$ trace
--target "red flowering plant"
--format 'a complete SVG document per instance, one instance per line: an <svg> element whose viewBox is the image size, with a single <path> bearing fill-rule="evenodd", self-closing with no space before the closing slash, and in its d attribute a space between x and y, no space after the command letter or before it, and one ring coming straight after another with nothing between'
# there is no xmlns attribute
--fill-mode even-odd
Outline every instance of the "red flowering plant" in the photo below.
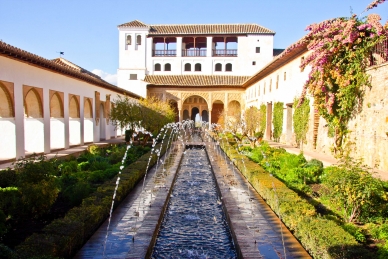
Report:
<svg viewBox="0 0 388 259"><path fill-rule="evenodd" d="M309 64L311 67L309 77L304 86L299 104L301 104L307 91L313 95L315 104L318 109L321 116L326 119L328 126L334 131L334 153L337 155L343 155L343 146L346 136L349 131L347 127L349 120L355 116L360 110L362 103L365 87L371 87L371 83L369 77L366 72L369 62L368 58L374 46L387 38L387 28L382 26L380 22L380 16L376 14L372 14L365 18L359 18L356 14L348 18L338 18L327 20L317 24L313 24L307 27L308 33L298 44L307 44L310 53L301 64L301 68L305 68ZM366 10L371 9L384 2L384 0L377 0L370 4Z"/></svg>

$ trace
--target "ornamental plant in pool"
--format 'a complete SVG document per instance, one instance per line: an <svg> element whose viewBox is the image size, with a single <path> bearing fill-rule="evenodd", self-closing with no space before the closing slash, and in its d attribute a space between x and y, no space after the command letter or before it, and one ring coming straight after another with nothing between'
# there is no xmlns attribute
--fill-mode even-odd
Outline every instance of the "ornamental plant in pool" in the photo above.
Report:
<svg viewBox="0 0 388 259"><path fill-rule="evenodd" d="M119 168L126 149L126 145L112 145L101 148L91 144L87 150L77 158L73 157L66 160L51 159L47 161L42 155L16 161L14 169L0 170L0 248L6 246L13 248L31 234L40 230L54 219L63 217L69 209L80 204L83 199L87 197L106 181L113 178L119 172ZM141 156L149 151L151 147L133 146L128 151L125 163L125 167L134 162Z"/></svg>

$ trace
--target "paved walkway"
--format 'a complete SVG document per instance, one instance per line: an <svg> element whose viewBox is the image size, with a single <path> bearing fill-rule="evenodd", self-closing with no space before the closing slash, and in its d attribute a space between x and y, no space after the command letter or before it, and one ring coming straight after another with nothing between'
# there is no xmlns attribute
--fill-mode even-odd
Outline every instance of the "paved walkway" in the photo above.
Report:
<svg viewBox="0 0 388 259"><path fill-rule="evenodd" d="M315 152L313 151L303 150L304 157L308 160L313 159L313 158L321 161L325 167L327 166L334 165L338 163L338 160L333 157L333 156L326 154ZM280 143L269 141L268 140L268 144L273 147L276 147L283 148L288 152L294 154L300 154L301 150L298 148L294 147L290 145ZM376 173L376 177L378 177L383 180L387 181L388 179L388 172L376 169L373 169Z"/></svg>
<svg viewBox="0 0 388 259"><path fill-rule="evenodd" d="M64 149L56 151L54 151L48 154L43 154L45 155L47 159L51 159L55 157L59 158L63 158L70 155L74 155L76 156L85 151L88 147L89 146L94 144L99 146L103 146L111 144L124 143L125 143L125 138L123 137L117 137L119 138L115 138L98 142L94 143L84 144L86 145L75 146L68 149ZM1 161L0 159L0 170L13 167L13 161L9 162L10 161ZM29 155L28 153L27 156Z"/></svg>

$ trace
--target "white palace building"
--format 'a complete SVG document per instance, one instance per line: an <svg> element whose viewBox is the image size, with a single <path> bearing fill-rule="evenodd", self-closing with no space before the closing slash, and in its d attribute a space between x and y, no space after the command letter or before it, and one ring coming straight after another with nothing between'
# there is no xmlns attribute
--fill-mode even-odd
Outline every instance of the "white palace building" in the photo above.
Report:
<svg viewBox="0 0 388 259"><path fill-rule="evenodd" d="M292 122L294 98L299 97L311 68L300 70L300 63L308 54L307 46L289 47L285 51L272 48L275 32L256 24L215 24L151 25L135 20L118 26L119 38L118 86L111 85L92 73L64 59L48 60L0 41L0 161L23 157L33 152L48 153L55 150L116 137L123 134L108 121L109 111L117 96L125 94L133 98L153 96L168 101L176 108L177 120L194 119L198 113L203 121L216 123L222 110L227 111L231 104L239 106L243 110L252 106L258 107L262 104L267 105L267 122L265 138L272 139L272 107L275 102L284 102L283 132L280 141L287 144L295 144ZM373 87L366 90L364 109L351 123L352 132L349 136L354 139L355 146L354 150L355 156L363 157L366 164L388 171L388 160L384 158L388 152L388 110L383 107L388 107L388 63L386 57L375 63L371 62L370 72ZM303 148L329 154L334 139L329 137L325 121L312 108L307 144Z"/></svg>

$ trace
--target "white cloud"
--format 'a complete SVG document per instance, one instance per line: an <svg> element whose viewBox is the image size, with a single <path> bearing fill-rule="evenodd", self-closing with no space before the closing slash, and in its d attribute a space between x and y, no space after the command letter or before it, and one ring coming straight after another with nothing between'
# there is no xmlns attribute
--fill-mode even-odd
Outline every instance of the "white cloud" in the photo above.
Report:
<svg viewBox="0 0 388 259"><path fill-rule="evenodd" d="M110 74L99 69L92 69L94 70L90 71L98 76L99 76L104 80L112 84L117 86L117 74Z"/></svg>

